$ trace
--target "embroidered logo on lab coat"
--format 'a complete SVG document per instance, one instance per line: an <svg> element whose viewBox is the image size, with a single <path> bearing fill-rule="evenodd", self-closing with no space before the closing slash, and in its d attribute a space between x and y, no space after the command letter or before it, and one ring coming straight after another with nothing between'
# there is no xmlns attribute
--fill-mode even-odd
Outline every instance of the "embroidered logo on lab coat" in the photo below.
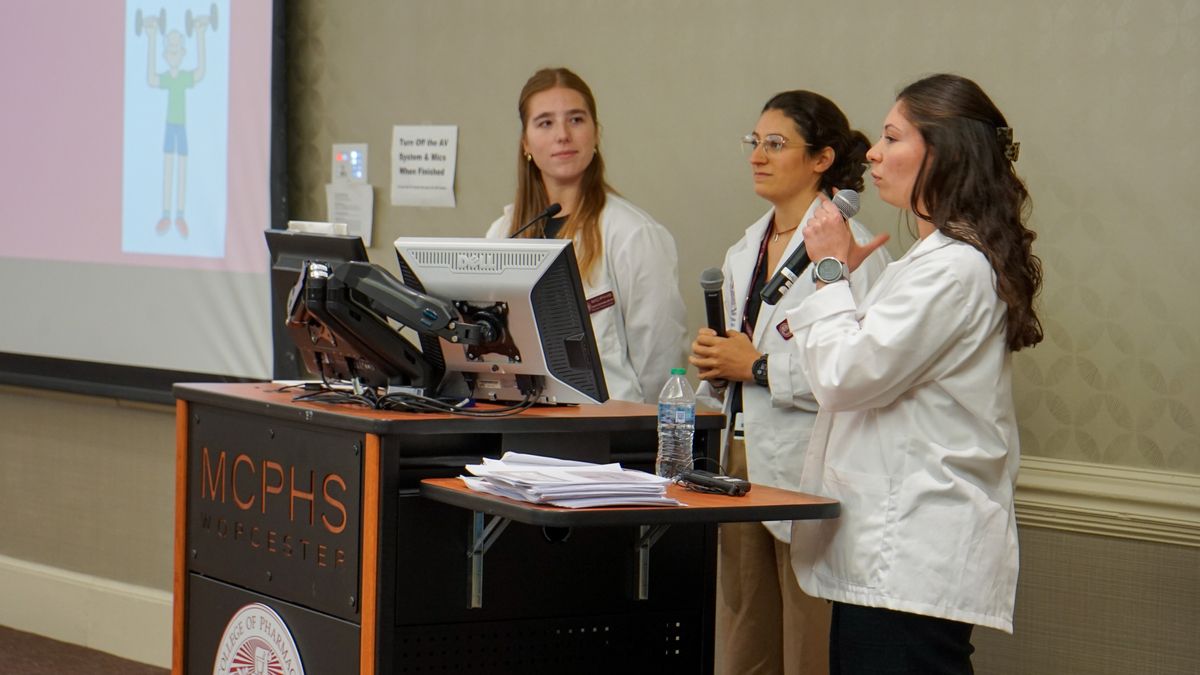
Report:
<svg viewBox="0 0 1200 675"><path fill-rule="evenodd" d="M776 326L776 329L785 340L791 340L793 336L792 332L790 331L790 327L787 320L785 319Z"/></svg>
<svg viewBox="0 0 1200 675"><path fill-rule="evenodd" d="M587 304L589 313L594 313L615 305L615 297L613 291L609 291L600 295L587 299Z"/></svg>

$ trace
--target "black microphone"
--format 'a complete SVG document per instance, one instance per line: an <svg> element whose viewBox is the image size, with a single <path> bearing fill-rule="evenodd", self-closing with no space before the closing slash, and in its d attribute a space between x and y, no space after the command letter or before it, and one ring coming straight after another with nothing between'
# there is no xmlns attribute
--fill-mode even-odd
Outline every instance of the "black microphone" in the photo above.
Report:
<svg viewBox="0 0 1200 675"><path fill-rule="evenodd" d="M725 325L723 293L724 277L720 269L715 267L704 270L700 277L700 284L704 292L704 300L708 327L720 336L725 337L727 329Z"/></svg>
<svg viewBox="0 0 1200 675"><path fill-rule="evenodd" d="M766 286L761 294L762 301L769 305L775 305L790 288L798 278L800 273L811 263L805 244L801 242ZM859 211L859 195L855 190L845 189L837 192L831 200L838 209L844 219L849 220Z"/></svg>
<svg viewBox="0 0 1200 675"><path fill-rule="evenodd" d="M543 211L514 232L507 238L514 238L535 224L542 220L551 218L558 214L562 208L560 204L556 203L552 203Z"/></svg>
<svg viewBox="0 0 1200 675"><path fill-rule="evenodd" d="M708 327L721 337L727 337L727 330L724 317L725 313L723 294L724 277L720 268L707 268L701 273L700 283L704 292L704 300ZM722 380L710 380L711 385L719 391L728 385L728 381Z"/></svg>

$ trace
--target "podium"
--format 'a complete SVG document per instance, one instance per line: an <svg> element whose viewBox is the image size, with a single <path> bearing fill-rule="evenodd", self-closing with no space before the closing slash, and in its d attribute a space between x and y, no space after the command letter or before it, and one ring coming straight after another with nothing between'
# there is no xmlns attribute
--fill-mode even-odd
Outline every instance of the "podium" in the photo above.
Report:
<svg viewBox="0 0 1200 675"><path fill-rule="evenodd" d="M646 534L656 515L595 525L553 517L515 518L486 550L486 585L479 581L478 539L481 514L469 497L427 498L438 480L460 476L465 465L512 450L654 471L656 416L654 406L614 401L594 406L537 407L503 419L379 411L353 406L292 401L298 392L269 383L175 385L177 451L173 641L174 674L261 672L328 674L420 673L592 673L635 672L708 673L712 671L717 507L704 517L669 517L670 527L657 528L650 556ZM716 459L723 418L719 413L699 413L694 444L695 455ZM836 503L822 499L818 509L798 517L836 516Z"/></svg>

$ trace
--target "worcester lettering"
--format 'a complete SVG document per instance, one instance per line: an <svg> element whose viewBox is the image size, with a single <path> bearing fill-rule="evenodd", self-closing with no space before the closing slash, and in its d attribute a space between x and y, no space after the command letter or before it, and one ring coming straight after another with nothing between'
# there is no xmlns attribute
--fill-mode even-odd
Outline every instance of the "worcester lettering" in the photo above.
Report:
<svg viewBox="0 0 1200 675"><path fill-rule="evenodd" d="M346 563L346 553L345 549L270 529L265 529L257 525L249 525L241 521L232 521L224 517L215 517L203 511L199 516L201 530L214 534L220 540L225 540L248 546L253 549L314 564L319 568L330 568L339 569Z"/></svg>

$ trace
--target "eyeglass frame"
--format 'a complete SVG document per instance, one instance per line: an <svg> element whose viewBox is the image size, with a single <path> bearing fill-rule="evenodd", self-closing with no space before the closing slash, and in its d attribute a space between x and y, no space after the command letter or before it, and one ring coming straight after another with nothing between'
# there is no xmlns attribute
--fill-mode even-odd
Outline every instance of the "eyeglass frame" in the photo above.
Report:
<svg viewBox="0 0 1200 675"><path fill-rule="evenodd" d="M740 141L745 155L752 154L761 144L765 154L773 156L778 154L791 145L793 147L813 147L810 143L802 141L795 141L786 138L779 134L769 134L760 139L753 132L743 136Z"/></svg>

